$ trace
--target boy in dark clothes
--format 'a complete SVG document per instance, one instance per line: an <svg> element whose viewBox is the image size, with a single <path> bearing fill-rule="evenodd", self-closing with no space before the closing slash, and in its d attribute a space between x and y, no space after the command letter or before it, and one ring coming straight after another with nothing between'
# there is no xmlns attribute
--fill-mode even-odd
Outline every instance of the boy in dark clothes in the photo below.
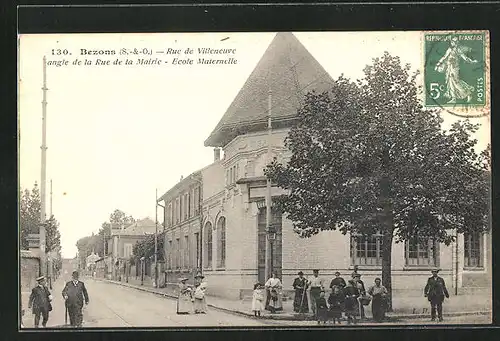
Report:
<svg viewBox="0 0 500 341"><path fill-rule="evenodd" d="M337 324L335 323L341 324L342 312L345 299L345 296L342 288L338 286L334 286L333 291L330 295L328 299L329 309L329 314L333 321L333 324Z"/></svg>
<svg viewBox="0 0 500 341"><path fill-rule="evenodd" d="M322 321L324 325L325 324L326 324L328 313L328 308L327 303L325 297L325 292L321 291L320 295L317 301L316 300L317 308L317 321L319 325Z"/></svg>

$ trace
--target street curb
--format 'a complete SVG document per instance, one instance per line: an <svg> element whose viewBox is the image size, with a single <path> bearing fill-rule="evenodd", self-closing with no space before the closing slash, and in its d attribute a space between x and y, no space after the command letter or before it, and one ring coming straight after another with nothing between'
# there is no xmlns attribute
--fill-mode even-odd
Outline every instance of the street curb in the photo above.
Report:
<svg viewBox="0 0 500 341"><path fill-rule="evenodd" d="M257 319L278 320L299 321L310 320L314 320L313 316L297 314L291 316L289 315L285 316L277 314L273 315L266 315L256 318L253 313L240 311L222 307L207 303L207 306L215 309L233 314ZM142 287L122 282L103 279L93 278L93 280L115 284L135 289L168 298L177 299L177 296L171 294L159 292L146 287ZM429 318L429 314L386 314L387 318L392 320L407 319L422 319ZM447 313L443 312L443 317L454 317L476 315L491 315L492 311L463 311L461 312L453 312Z"/></svg>

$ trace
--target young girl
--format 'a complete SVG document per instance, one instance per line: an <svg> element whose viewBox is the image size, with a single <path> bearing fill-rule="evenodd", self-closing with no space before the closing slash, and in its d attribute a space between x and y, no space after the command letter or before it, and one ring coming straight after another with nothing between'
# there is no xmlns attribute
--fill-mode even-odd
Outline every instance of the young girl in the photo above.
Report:
<svg viewBox="0 0 500 341"><path fill-rule="evenodd" d="M321 291L319 297L316 302L317 306L317 321L319 325L322 321L324 325L325 324L327 319L328 309L327 303L325 297L325 292Z"/></svg>
<svg viewBox="0 0 500 341"><path fill-rule="evenodd" d="M337 324L335 323L341 324L342 311L344 302L345 300L345 296L341 287L335 285L334 287L333 285L333 291L330 295L328 299L329 306L329 312L334 324Z"/></svg>
<svg viewBox="0 0 500 341"><path fill-rule="evenodd" d="M347 286L344 290L345 294L345 312L348 322L348 324L357 323L356 317L359 313L359 305L358 298L360 295L359 291L354 280L349 280Z"/></svg>
<svg viewBox="0 0 500 341"><path fill-rule="evenodd" d="M260 283L256 283L254 286L253 296L252 303L252 310L254 313L254 315L260 317L261 311L264 307L263 306L264 295L263 294L263 287Z"/></svg>

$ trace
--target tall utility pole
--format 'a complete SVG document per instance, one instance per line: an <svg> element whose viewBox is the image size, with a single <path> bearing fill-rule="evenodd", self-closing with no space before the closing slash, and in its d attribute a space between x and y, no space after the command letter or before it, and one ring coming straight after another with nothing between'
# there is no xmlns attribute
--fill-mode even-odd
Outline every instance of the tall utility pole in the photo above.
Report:
<svg viewBox="0 0 500 341"><path fill-rule="evenodd" d="M166 226L165 211L165 206L164 206L159 203L158 198L156 200L156 210L158 206L162 208L164 213L163 233L165 233ZM165 244L164 244L162 252L163 252L164 257L164 262L166 262ZM157 248L157 238L155 238L155 246L156 252L155 250L155 254L156 256L158 251ZM159 271L158 273L157 268L155 268L156 274L157 272L157 276L156 280L158 284ZM165 284L167 283L166 272L165 274ZM165 238L165 234L162 234L163 238ZM156 214L157 216L157 211Z"/></svg>
<svg viewBox="0 0 500 341"><path fill-rule="evenodd" d="M41 157L41 204L40 227L40 262L41 274L47 276L46 255L45 251L46 247L46 232L45 228L46 214L46 154L47 150L46 141L46 120L47 122L46 113L47 101L46 95L47 91L46 80L46 58L44 55L43 60L43 84L42 91L43 89L42 112L42 134Z"/></svg>
<svg viewBox="0 0 500 341"><path fill-rule="evenodd" d="M154 238L155 244L154 258L155 266L155 276L154 287L158 287L158 262L157 264L158 258L158 214L157 210L158 206L158 196L157 189L155 189L155 240Z"/></svg>
<svg viewBox="0 0 500 341"><path fill-rule="evenodd" d="M272 215L271 214L272 198L271 193L271 180L267 177L266 186L266 195L265 199L266 207L266 222L265 263L265 268L266 280L271 277L271 261L272 263L271 254L271 245L269 240L269 236L271 224ZM267 164L271 163L272 158L271 149L272 127L271 115L272 99L272 94L271 89L269 89L268 102L268 137L267 160Z"/></svg>
<svg viewBox="0 0 500 341"><path fill-rule="evenodd" d="M50 181L50 213L49 217L52 217L53 213L53 202L52 197L53 199L52 183L52 178Z"/></svg>

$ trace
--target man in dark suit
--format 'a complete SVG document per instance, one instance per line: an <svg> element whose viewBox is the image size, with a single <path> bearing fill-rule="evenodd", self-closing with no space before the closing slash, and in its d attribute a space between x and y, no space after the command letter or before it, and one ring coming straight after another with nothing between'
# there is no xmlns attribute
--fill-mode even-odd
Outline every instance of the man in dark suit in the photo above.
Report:
<svg viewBox="0 0 500 341"><path fill-rule="evenodd" d="M28 307L31 308L34 315L34 327L39 329L40 315L43 318L42 323L42 327L45 328L49 317L49 313L52 309L50 301L52 300L52 296L48 289L45 285L45 277L41 276L36 279L38 283L36 287L32 289L32 292L30 296L29 301Z"/></svg>
<svg viewBox="0 0 500 341"><path fill-rule="evenodd" d="M337 286L342 289L346 287L346 283L344 279L341 276L340 272L336 271L338 272L335 272L335 278L331 281L330 286L330 287L332 290L333 291L334 286Z"/></svg>
<svg viewBox="0 0 500 341"><path fill-rule="evenodd" d="M85 304L89 304L89 299L87 291L83 282L79 281L79 274L76 270L72 274L73 280L67 282L62 292L68 312L70 318L70 322L71 326L78 327L82 326L83 317L82 313L83 303L85 300Z"/></svg>
<svg viewBox="0 0 500 341"><path fill-rule="evenodd" d="M437 307L438 318L440 322L443 321L442 314L442 304L444 300L444 297L449 298L449 294L446 287L444 279L438 276L439 269L432 269L432 276L428 280L424 290L424 296L427 297L431 305L431 320L435 322L436 316L436 309Z"/></svg>
<svg viewBox="0 0 500 341"><path fill-rule="evenodd" d="M359 307L360 319L362 320L366 318L365 313L364 306L362 302L366 297L366 291L364 283L361 279L361 274L357 273L357 268L356 271L352 273L352 277L359 291L360 296L359 294L358 301Z"/></svg>

